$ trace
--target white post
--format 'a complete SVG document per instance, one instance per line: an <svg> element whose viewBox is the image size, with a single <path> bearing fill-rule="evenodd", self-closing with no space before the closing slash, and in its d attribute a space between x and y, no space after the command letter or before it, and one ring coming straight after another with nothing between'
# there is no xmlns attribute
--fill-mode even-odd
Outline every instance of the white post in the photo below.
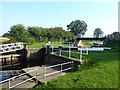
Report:
<svg viewBox="0 0 120 90"><path fill-rule="evenodd" d="M82 64L82 47L80 50L80 61Z"/></svg>
<svg viewBox="0 0 120 90"><path fill-rule="evenodd" d="M45 73L44 78L46 84L46 66L45 68Z"/></svg>
<svg viewBox="0 0 120 90"><path fill-rule="evenodd" d="M71 58L71 53L70 42L69 45L69 58Z"/></svg>
<svg viewBox="0 0 120 90"><path fill-rule="evenodd" d="M9 90L10 88L10 78L9 80Z"/></svg>
<svg viewBox="0 0 120 90"><path fill-rule="evenodd" d="M61 76L62 74L62 63L61 65Z"/></svg>
<svg viewBox="0 0 120 90"><path fill-rule="evenodd" d="M72 62L72 71L74 69L73 60Z"/></svg>
<svg viewBox="0 0 120 90"><path fill-rule="evenodd" d="M53 53L53 45L52 47L52 55Z"/></svg>
<svg viewBox="0 0 120 90"><path fill-rule="evenodd" d="M59 56L61 56L61 49L59 52Z"/></svg>
<svg viewBox="0 0 120 90"><path fill-rule="evenodd" d="M36 84L37 82L37 76L38 68L36 71Z"/></svg>
<svg viewBox="0 0 120 90"><path fill-rule="evenodd" d="M88 56L88 47L87 49L87 53L86 53Z"/></svg>

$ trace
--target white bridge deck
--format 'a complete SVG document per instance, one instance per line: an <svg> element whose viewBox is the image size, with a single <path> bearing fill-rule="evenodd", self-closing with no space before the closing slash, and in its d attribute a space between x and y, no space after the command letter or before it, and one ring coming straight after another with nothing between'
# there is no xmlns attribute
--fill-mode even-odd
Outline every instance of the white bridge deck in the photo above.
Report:
<svg viewBox="0 0 120 90"><path fill-rule="evenodd" d="M0 45L0 54L5 53L11 52L23 49L23 44L25 43L19 42L15 43L5 44Z"/></svg>

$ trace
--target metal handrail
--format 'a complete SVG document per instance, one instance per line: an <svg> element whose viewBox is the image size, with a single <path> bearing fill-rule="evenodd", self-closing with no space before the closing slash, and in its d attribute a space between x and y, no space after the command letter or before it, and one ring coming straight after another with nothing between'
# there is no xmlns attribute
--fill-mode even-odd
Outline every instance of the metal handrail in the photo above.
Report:
<svg viewBox="0 0 120 90"><path fill-rule="evenodd" d="M69 45L69 50L66 51L66 50L59 50L59 56L61 56L62 51L64 52L68 52L69 54L68 58L71 58L71 53L79 53L80 55L79 54L80 58L79 57L81 64L82 62L82 55L88 55L88 48L84 48L84 50L81 48L80 48L79 52L74 52L71 50L70 43ZM54 49L52 45L52 52L51 54L56 54L56 52L54 52L53 53ZM85 53L83 51L87 51ZM85 49L86 49L87 50L85 50Z"/></svg>
<svg viewBox="0 0 120 90"><path fill-rule="evenodd" d="M37 77L37 72L38 68L35 69L30 71L19 75L17 76L15 76L13 77L0 82L0 84L1 84L8 81L9 82L9 86L8 89L12 88L17 86L30 80L36 77ZM10 86L10 81L15 79L16 78L20 77L31 72L34 72L32 71L36 71L36 76L34 76L31 78L27 79L24 81L16 84L12 86Z"/></svg>
<svg viewBox="0 0 120 90"><path fill-rule="evenodd" d="M62 65L60 64L55 64L57 65L48 66L50 67L45 67L45 69L50 68L56 67Z"/></svg>
<svg viewBox="0 0 120 90"><path fill-rule="evenodd" d="M86 48L87 53L86 51L86 53L81 53L84 54L88 54L88 48ZM71 51L71 53L79 53L81 52L77 52ZM60 50L64 52L70 52L65 50L64 50ZM83 50L82 49L82 51L83 51ZM84 51L85 51L85 50L84 49Z"/></svg>
<svg viewBox="0 0 120 90"><path fill-rule="evenodd" d="M73 62L73 61L69 62L68 62L60 64L54 65L47 67L45 67L45 71L44 74L45 72L44 77L46 83L46 77L54 74L61 73L64 71L68 70L73 68ZM51 73L46 73L46 69L53 67L58 67L56 66L61 66L61 69L59 71L55 71ZM71 62L72 66L72 67L71 67L64 69L62 67L63 65L70 64Z"/></svg>
<svg viewBox="0 0 120 90"><path fill-rule="evenodd" d="M34 78L36 78L36 76L31 77L33 78L29 78L24 81L14 85L8 88L10 89L22 84Z"/></svg>
<svg viewBox="0 0 120 90"><path fill-rule="evenodd" d="M23 48L23 43L21 42L16 43L4 44L0 45L0 51L1 49L0 53L3 53L12 51L19 50Z"/></svg>
<svg viewBox="0 0 120 90"><path fill-rule="evenodd" d="M3 83L7 81L12 80L19 77L29 73L33 71L35 71L39 69L35 69L30 71L29 72L20 74L21 75L15 76L13 77L0 82L1 83Z"/></svg>

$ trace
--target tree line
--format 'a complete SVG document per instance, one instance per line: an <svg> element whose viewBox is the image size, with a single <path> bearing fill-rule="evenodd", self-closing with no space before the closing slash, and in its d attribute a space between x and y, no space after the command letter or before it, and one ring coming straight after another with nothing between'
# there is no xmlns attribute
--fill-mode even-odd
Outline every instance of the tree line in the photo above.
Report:
<svg viewBox="0 0 120 90"><path fill-rule="evenodd" d="M10 38L10 41L8 42L25 42L29 44L32 44L36 42L42 42L47 41L45 42L50 41L59 41L57 42L62 41L68 41L74 39L75 36L74 35L72 32L63 30L63 28L61 27L48 28L36 27L33 26L32 28L31 26L25 27L25 26L21 24L16 24L18 25L13 25L7 33L3 33L5 34L2 36Z"/></svg>
<svg viewBox="0 0 120 90"><path fill-rule="evenodd" d="M69 30L66 31L61 27L48 28L36 27L35 26L31 27L32 26L25 27L25 26L21 24L13 25L10 29L10 31L9 31L2 36L6 37L10 38L10 40L9 42L25 42L29 44L31 44L37 42L53 41L69 41L75 39L75 37L78 37L82 35L82 36L86 34L85 33L87 30L87 23L86 25L85 21L77 20L71 22L69 22L71 23L67 25L67 29ZM93 35L94 37L98 38L103 35L103 30L102 32L101 28L96 28Z"/></svg>

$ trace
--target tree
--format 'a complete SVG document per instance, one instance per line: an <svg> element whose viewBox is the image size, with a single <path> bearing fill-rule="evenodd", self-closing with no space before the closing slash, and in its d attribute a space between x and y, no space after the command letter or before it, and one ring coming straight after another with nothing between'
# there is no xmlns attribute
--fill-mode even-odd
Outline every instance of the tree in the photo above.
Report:
<svg viewBox="0 0 120 90"><path fill-rule="evenodd" d="M120 32L113 32L111 35L112 39L115 40L120 40Z"/></svg>
<svg viewBox="0 0 120 90"><path fill-rule="evenodd" d="M95 38L98 38L103 35L103 30L102 32L101 28L96 28L93 35Z"/></svg>
<svg viewBox="0 0 120 90"><path fill-rule="evenodd" d="M72 21L68 26L67 24L67 29L69 30L75 35L81 34L84 35L87 30L87 25L84 21L78 20L74 20L76 21Z"/></svg>
<svg viewBox="0 0 120 90"><path fill-rule="evenodd" d="M63 29L62 27L46 28L39 27L29 26L26 28L21 24L16 24L18 25L13 25L10 30L11 31L9 31L2 36L6 36L6 37L10 38L10 42L20 42L18 41L23 42L27 42L25 43L31 44L35 42L45 42L49 40L52 41L50 40L54 41L67 40L72 40L74 36L72 32L67 31L63 30Z"/></svg>
<svg viewBox="0 0 120 90"><path fill-rule="evenodd" d="M38 42L40 42L40 36L42 35L41 31L42 33L42 28L40 27L28 27L27 29L31 36Z"/></svg>

